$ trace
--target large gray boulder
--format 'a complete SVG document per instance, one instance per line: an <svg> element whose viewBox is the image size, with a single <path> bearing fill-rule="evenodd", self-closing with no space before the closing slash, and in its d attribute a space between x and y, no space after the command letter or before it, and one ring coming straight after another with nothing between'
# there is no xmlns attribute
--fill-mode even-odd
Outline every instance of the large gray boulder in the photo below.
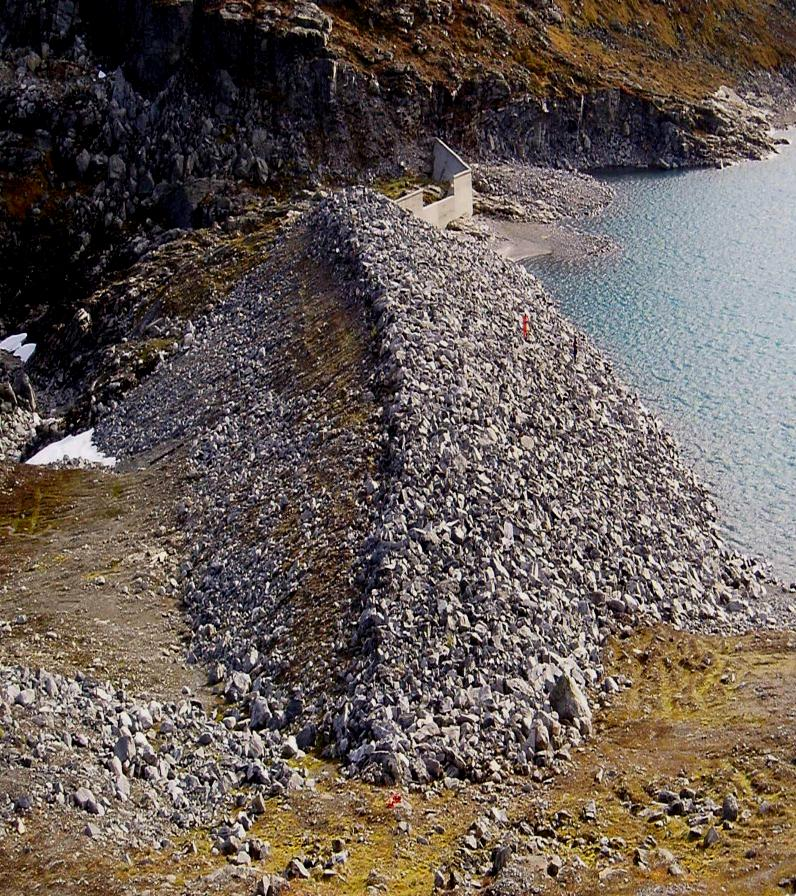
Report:
<svg viewBox="0 0 796 896"><path fill-rule="evenodd" d="M0 401L4 401L15 407L19 406L32 412L36 410L36 404L35 395L28 377L25 372L23 362L16 356L4 350L0 350Z"/></svg>
<svg viewBox="0 0 796 896"><path fill-rule="evenodd" d="M578 722L587 732L591 732L592 722L592 717L588 702L584 694L569 674L565 672L556 680L550 696L550 702L552 707L558 714L561 721Z"/></svg>

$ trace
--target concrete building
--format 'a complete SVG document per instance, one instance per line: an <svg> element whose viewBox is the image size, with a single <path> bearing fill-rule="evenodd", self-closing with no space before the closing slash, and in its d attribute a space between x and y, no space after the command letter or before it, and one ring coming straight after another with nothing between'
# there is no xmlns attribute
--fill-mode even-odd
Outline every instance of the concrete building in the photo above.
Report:
<svg viewBox="0 0 796 896"><path fill-rule="evenodd" d="M422 187L417 189L395 201L397 205L440 229L444 229L450 222L459 218L473 216L473 199L472 172L469 166L441 140L437 139L434 146L433 180L442 183L449 183L448 194L438 201L425 205Z"/></svg>

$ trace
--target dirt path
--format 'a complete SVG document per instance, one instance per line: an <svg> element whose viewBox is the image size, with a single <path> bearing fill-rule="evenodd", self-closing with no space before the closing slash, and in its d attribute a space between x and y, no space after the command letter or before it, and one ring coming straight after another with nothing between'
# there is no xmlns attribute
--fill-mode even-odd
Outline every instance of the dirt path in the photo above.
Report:
<svg viewBox="0 0 796 896"><path fill-rule="evenodd" d="M141 469L119 474L100 471L60 470L24 466L0 467L0 619L10 623L0 636L0 663L36 666L71 674L79 670L117 681L127 680L132 690L146 690L163 699L178 697L183 686L198 688L204 678L197 669L185 664L187 630L175 592L175 570L181 538L173 525L173 497L178 487L176 469L164 461L151 466L144 462Z"/></svg>

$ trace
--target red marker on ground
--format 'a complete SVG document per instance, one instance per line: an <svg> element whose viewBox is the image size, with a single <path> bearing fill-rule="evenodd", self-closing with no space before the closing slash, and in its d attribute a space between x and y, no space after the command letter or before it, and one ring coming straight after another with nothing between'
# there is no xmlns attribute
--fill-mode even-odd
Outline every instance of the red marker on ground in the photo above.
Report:
<svg viewBox="0 0 796 896"><path fill-rule="evenodd" d="M528 335L528 315L524 313L522 322L523 338L527 339Z"/></svg>

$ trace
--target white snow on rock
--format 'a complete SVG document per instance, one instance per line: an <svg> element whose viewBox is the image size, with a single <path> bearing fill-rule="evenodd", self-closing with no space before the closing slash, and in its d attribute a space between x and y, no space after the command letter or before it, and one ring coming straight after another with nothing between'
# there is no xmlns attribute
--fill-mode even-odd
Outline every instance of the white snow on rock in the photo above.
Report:
<svg viewBox="0 0 796 896"><path fill-rule="evenodd" d="M0 342L0 350L4 350L19 357L23 362L27 362L36 349L36 343L24 343L27 337L27 333L20 333L8 337Z"/></svg>
<svg viewBox="0 0 796 896"><path fill-rule="evenodd" d="M107 456L97 449L92 440L94 432L93 428L75 435L66 437L45 447L26 462L32 465L45 465L68 461L78 461L112 467L116 465L116 458Z"/></svg>
<svg viewBox="0 0 796 896"><path fill-rule="evenodd" d="M0 342L0 349L13 353L14 353L24 344L27 337L27 332L10 336Z"/></svg>
<svg viewBox="0 0 796 896"><path fill-rule="evenodd" d="M14 352L15 355L21 359L23 363L27 362L36 350L37 344L35 343L26 343L16 350Z"/></svg>

